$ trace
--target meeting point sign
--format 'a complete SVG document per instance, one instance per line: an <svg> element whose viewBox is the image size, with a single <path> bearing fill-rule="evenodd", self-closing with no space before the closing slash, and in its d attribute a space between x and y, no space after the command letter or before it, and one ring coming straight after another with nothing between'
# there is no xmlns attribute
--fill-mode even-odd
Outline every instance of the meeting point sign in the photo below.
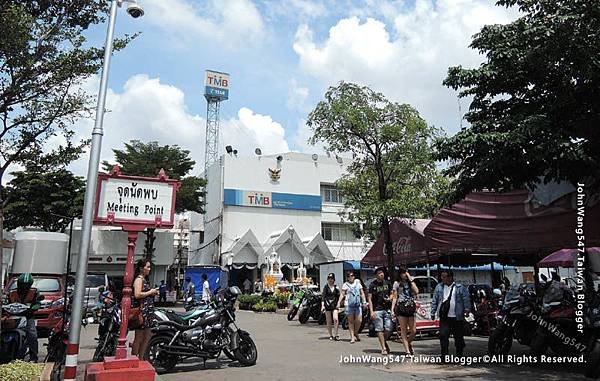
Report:
<svg viewBox="0 0 600 381"><path fill-rule="evenodd" d="M175 196L180 183L176 180L168 179L162 170L157 178L152 178L121 175L119 171L108 174L102 173L98 175L94 223L99 224L121 225L128 224L154 226L168 228L174 226Z"/></svg>

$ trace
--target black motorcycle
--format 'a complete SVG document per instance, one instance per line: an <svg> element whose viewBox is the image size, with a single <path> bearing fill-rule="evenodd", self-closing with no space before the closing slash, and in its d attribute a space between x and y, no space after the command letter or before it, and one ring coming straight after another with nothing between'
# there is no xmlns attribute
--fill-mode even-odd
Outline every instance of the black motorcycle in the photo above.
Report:
<svg viewBox="0 0 600 381"><path fill-rule="evenodd" d="M311 290L307 290L302 300L299 310L298 315L298 319L301 324L306 324L311 316L315 320L324 322L324 315L321 310L322 298L320 293Z"/></svg>
<svg viewBox="0 0 600 381"><path fill-rule="evenodd" d="M99 321L98 330L97 346L93 356L93 362L102 362L106 356L115 356L120 331L121 319L121 311L120 304L114 299L107 296L103 296L104 301L102 308Z"/></svg>
<svg viewBox="0 0 600 381"><path fill-rule="evenodd" d="M30 312L30 306L19 303L12 303L7 305L2 305L2 334L0 340L0 364L8 363L17 359L25 359L28 355L28 351L26 335L27 316Z"/></svg>
<svg viewBox="0 0 600 381"><path fill-rule="evenodd" d="M500 318L495 329L492 332L488 340L488 353L491 355L508 354L512 346L513 339L516 339L520 344L530 346L535 334L538 324L530 318L530 313L535 313L539 314L536 295L534 291L522 286L514 285L506 294L499 317Z"/></svg>
<svg viewBox="0 0 600 381"><path fill-rule="evenodd" d="M600 289L593 294L592 300L587 309L584 320L585 324L588 328L589 332L589 339L587 345L586 357L585 376L591 378L596 378L600 377Z"/></svg>
<svg viewBox="0 0 600 381"><path fill-rule="evenodd" d="M192 323L183 325L172 321L158 321L156 327L152 328L153 336L148 345L145 357L159 373L171 371L179 363L188 358L198 358L204 360L218 358L222 352L232 357L244 366L250 366L256 363L258 354L256 346L249 333L239 328L235 322L235 300L242 294L238 286L233 286L218 294L218 299L211 303L213 307Z"/></svg>

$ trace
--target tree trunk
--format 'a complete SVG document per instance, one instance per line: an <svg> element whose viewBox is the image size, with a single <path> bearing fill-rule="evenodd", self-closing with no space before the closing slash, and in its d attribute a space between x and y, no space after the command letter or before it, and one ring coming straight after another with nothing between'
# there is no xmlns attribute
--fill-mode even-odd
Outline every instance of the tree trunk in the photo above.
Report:
<svg viewBox="0 0 600 381"><path fill-rule="evenodd" d="M155 228L147 228L145 232L143 233L146 235L145 244L144 242L145 259L153 264L154 262L154 253L155 249L154 245L155 239Z"/></svg>
<svg viewBox="0 0 600 381"><path fill-rule="evenodd" d="M385 253L387 260L387 264L388 274L390 281L395 281L395 263L393 254L393 245L391 237L390 229L390 225L389 221L387 217L383 217L381 220L381 227L383 235L384 241Z"/></svg>

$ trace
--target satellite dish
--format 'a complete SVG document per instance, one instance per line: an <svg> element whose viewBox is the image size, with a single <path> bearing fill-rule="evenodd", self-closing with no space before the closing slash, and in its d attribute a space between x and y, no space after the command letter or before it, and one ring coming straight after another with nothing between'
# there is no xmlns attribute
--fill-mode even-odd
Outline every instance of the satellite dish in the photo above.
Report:
<svg viewBox="0 0 600 381"><path fill-rule="evenodd" d="M313 161L317 161L318 159L318 155L316 154L312 154L312 159Z"/></svg>
<svg viewBox="0 0 600 381"><path fill-rule="evenodd" d="M259 156L262 155L262 152L260 148L256 148L254 152L255 152L255 154Z"/></svg>

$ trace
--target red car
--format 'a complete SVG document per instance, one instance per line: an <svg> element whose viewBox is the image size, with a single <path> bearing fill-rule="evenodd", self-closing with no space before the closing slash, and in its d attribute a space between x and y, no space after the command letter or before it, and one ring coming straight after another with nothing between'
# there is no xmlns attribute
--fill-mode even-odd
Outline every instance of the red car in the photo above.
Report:
<svg viewBox="0 0 600 381"><path fill-rule="evenodd" d="M41 302L41 308L34 313L38 330L38 334L43 335L48 334L61 319L64 305L63 300L65 288L64 278L59 275L32 274L34 280L33 287L37 289L44 298ZM5 290L5 295L17 288L17 282L18 274L10 277Z"/></svg>

